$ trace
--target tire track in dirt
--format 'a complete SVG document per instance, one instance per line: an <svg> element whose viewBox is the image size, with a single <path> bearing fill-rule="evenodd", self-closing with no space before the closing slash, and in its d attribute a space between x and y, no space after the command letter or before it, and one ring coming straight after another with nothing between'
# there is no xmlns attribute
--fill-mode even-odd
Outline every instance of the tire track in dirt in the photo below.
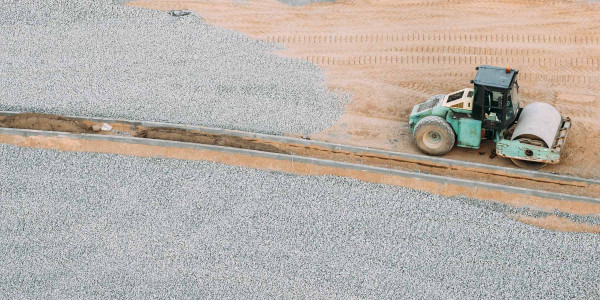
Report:
<svg viewBox="0 0 600 300"><path fill-rule="evenodd" d="M315 64L338 65L353 65L376 64L458 64L478 65L485 64L499 65L516 64L543 67L589 67L596 71L600 63L600 59L580 58L553 58L531 57L499 56L451 55L362 55L349 57L337 56L307 56L302 58Z"/></svg>
<svg viewBox="0 0 600 300"><path fill-rule="evenodd" d="M339 45L339 49L335 56L309 55L300 57L316 65L361 65L384 64L441 64L456 65L464 64L473 65L488 64L517 66L521 69L536 71L535 74L544 75L557 74L553 69L559 68L564 78L553 79L552 82L570 84L575 83L587 86L597 83L597 76L585 76L571 77L571 75L591 75L597 73L600 63L600 46L600 36L533 35L486 34L432 34L418 33L416 34L366 34L342 35L288 35L266 36L262 38L268 41L289 44L311 44L312 50L308 51L317 53L322 52L319 47L329 47ZM554 53L543 48L543 44L554 44L579 47L587 45L598 49L599 56L594 57L557 57ZM516 44L520 43L531 44L542 48L518 48L513 45L509 48L487 46L483 47L479 46L463 45L469 42L477 43L483 41L492 43L505 44ZM357 51L348 50L344 51L345 44L353 44L354 50L361 48L367 49L365 55L354 55ZM368 55L370 45L381 45L381 53L386 55ZM419 44L402 46L404 42L419 42ZM446 42L457 42L459 45L450 45ZM394 47L382 45L394 43ZM421 54L438 54L436 55L419 55ZM405 55L399 55L395 53L405 53Z"/></svg>
<svg viewBox="0 0 600 300"><path fill-rule="evenodd" d="M485 56L420 55L388 56L378 56L362 55L364 56L345 57L323 56L309 56L303 57L303 59L316 65L322 66L333 65L378 65L382 64L405 65L416 65L420 66L433 64L439 66L444 66L464 65L470 68L475 65L502 65L521 66L522 69L533 70L538 69L534 67L543 67L537 72L525 72L521 71L519 76L522 81L542 81L557 84L576 85L580 87L592 88L596 85L600 84L600 76L589 75L597 72L599 59L566 59L526 57L526 58ZM562 73L558 74L551 71L543 71L548 67L559 67ZM475 73L461 73L460 77L466 77L473 78ZM572 67L584 67L588 69L577 69ZM568 73L563 73L566 71L572 71Z"/></svg>
<svg viewBox="0 0 600 300"><path fill-rule="evenodd" d="M400 34L379 34L369 33L367 34L333 35L268 35L258 36L262 39L271 42L284 43L288 44L295 43L363 43L368 42L372 43L391 42L425 41L462 42L503 42L533 44L594 45L600 45L600 36L594 35L585 36L571 35L551 35L529 34L470 34L422 33Z"/></svg>

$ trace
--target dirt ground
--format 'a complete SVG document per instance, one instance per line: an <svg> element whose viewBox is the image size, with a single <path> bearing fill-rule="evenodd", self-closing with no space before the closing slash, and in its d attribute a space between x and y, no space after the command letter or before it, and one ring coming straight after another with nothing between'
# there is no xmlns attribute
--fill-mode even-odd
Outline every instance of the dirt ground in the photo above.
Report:
<svg viewBox="0 0 600 300"><path fill-rule="evenodd" d="M569 219L555 216L550 216L542 218L535 218L527 216L520 215L512 216L512 218L518 221L535 226L542 228L559 231L566 232L585 232L589 233L600 234L600 226L595 225L580 223L575 222Z"/></svg>
<svg viewBox="0 0 600 300"><path fill-rule="evenodd" d="M32 113L25 113L8 117L0 116L0 127L41 130L48 131L57 131L73 133L90 133L94 131L92 129L93 123L90 122L74 120L56 115Z"/></svg>
<svg viewBox="0 0 600 300"><path fill-rule="evenodd" d="M310 137L324 141L413 153L417 153L406 124L413 105L422 102L432 95L451 92L469 86L477 65L487 64L511 67L520 70L522 102L544 101L553 105L564 115L572 118L573 126L559 165L547 166L544 171L600 178L600 99L600 3L563 0L531 0L509 1L474 0L414 1L381 0L375 1L340 0L334 3L322 3L301 7L293 7L271 0L232 1L228 0L187 1L183 0L132 1L129 5L161 10L186 9L197 11L208 23L242 32L252 38L282 43L286 48L277 55L305 59L324 69L329 88L346 90L353 94L353 100L336 126ZM455 148L445 157L504 166L513 166L509 159L489 158L493 142L485 142L480 150Z"/></svg>

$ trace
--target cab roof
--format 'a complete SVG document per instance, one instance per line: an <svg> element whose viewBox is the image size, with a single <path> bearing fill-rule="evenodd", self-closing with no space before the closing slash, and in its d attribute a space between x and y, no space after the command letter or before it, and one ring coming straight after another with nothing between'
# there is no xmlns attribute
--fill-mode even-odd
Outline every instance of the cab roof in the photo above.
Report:
<svg viewBox="0 0 600 300"><path fill-rule="evenodd" d="M506 72L507 68L485 65L483 65L478 68L478 71L476 77L474 80L474 84L479 85L492 87L496 88L507 89L511 86L514 78L518 71L510 68L508 73Z"/></svg>

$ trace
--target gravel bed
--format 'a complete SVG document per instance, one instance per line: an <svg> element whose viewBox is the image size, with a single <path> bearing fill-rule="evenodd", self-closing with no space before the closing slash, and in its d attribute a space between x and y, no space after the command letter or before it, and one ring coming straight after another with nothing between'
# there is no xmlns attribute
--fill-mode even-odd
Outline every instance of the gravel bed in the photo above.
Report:
<svg viewBox="0 0 600 300"><path fill-rule="evenodd" d="M283 47L278 44L252 40L240 33L208 25L197 15L174 17L164 12L122 6L119 1L101 0L33 0L27 1L0 1L0 110L26 111L158 121L211 126L268 133L315 133L332 126L342 113L344 105L349 99L349 95L328 91L322 71L313 64L296 59L284 58L274 53Z"/></svg>
<svg viewBox="0 0 600 300"><path fill-rule="evenodd" d="M572 298L597 299L600 294L600 237L594 234L553 232L516 222L497 209L489 209L463 198L447 198L413 190L330 176L301 176L229 166L214 163L144 158L103 154L63 152L0 145L0 289L0 298L66 299L71 298L184 298L243 299L288 298L459 299L557 299Z"/></svg>

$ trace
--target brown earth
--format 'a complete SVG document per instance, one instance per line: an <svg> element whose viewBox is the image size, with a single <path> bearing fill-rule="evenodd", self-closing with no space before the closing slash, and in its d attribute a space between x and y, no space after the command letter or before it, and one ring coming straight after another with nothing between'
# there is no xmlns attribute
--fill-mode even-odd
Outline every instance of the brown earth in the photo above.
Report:
<svg viewBox="0 0 600 300"><path fill-rule="evenodd" d="M210 134L211 133L173 128L145 128L141 127L136 135L137 137L155 139L177 141L229 147L276 153L287 153L278 147L256 140L251 140L239 137L233 136Z"/></svg>
<svg viewBox="0 0 600 300"><path fill-rule="evenodd" d="M575 222L567 218L554 216L549 216L542 218L537 218L526 216L520 215L511 216L516 220L534 226L551 230L567 232L584 232L589 233L600 234L600 227L596 225Z"/></svg>
<svg viewBox="0 0 600 300"><path fill-rule="evenodd" d="M91 133L92 131L93 122L75 120L68 118L50 114L28 113L23 113L17 115L6 117L2 117L0 120L0 127L11 128L30 129L50 131L57 131L75 133Z"/></svg>
<svg viewBox="0 0 600 300"><path fill-rule="evenodd" d="M353 100L335 126L310 138L331 142L413 153L417 153L406 124L412 107L434 94L447 93L469 86L477 65L488 64L512 67L520 70L522 103L541 101L553 104L563 115L571 117L573 126L559 164L545 167L545 171L600 178L600 91L600 4L583 1L559 0L443 0L407 1L387 0L371 1L343 0L300 7L291 7L272 0L231 1L227 0L188 1L184 0L140 0L128 5L164 10L187 9L197 11L209 23L242 32L253 38L281 43L286 47L278 55L308 60L324 69L329 88L351 91ZM487 140L479 150L456 148L448 154L448 158L512 167L510 160L488 155L495 145Z"/></svg>

